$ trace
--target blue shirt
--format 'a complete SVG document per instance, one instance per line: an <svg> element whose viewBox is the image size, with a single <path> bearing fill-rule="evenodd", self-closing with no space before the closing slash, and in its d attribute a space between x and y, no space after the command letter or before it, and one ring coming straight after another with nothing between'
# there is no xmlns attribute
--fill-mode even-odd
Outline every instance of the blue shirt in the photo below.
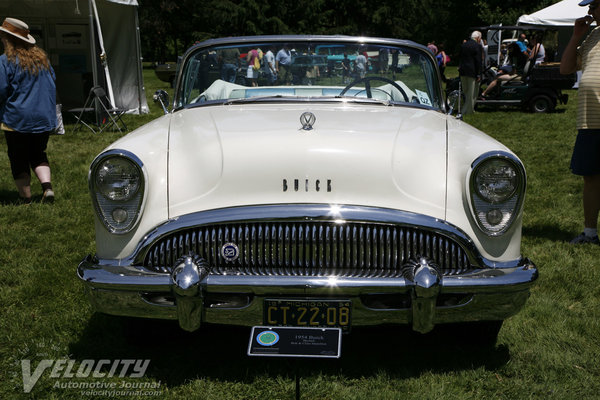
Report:
<svg viewBox="0 0 600 400"><path fill-rule="evenodd" d="M9 62L5 54L0 56L0 121L16 131L28 133L38 133L52 131L57 127L56 106L56 94L55 77L53 69L39 71L38 75L34 75L25 71L16 63Z"/></svg>
<svg viewBox="0 0 600 400"><path fill-rule="evenodd" d="M519 40L516 42L521 52L522 53L527 51L527 47L525 43L523 41Z"/></svg>
<svg viewBox="0 0 600 400"><path fill-rule="evenodd" d="M291 52L288 50L282 49L277 53L276 57L276 61L285 66L291 64Z"/></svg>

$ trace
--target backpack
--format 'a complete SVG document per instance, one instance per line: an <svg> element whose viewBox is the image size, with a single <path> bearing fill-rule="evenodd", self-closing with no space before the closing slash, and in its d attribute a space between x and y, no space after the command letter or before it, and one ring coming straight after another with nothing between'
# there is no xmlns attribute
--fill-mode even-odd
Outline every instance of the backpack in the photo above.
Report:
<svg viewBox="0 0 600 400"><path fill-rule="evenodd" d="M254 59L254 63L252 66L254 70L259 70L261 67L261 61L263 57L263 54L261 50L259 49L257 50L256 51L256 56Z"/></svg>

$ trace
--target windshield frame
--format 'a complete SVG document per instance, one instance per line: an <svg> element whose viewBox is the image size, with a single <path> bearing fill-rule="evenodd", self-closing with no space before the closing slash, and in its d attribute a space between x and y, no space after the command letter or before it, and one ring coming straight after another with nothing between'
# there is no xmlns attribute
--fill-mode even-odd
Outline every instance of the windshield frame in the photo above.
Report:
<svg viewBox="0 0 600 400"><path fill-rule="evenodd" d="M189 48L182 58L176 79L173 100L173 112L183 109L201 106L243 104L245 102L232 102L227 99L190 104L183 104L183 81L187 65L197 53L212 47L224 47L238 44L244 46L278 43L282 44L286 43L291 46L301 43L319 45L325 43L329 45L375 46L402 47L418 52L419 56L427 57L433 68L433 75L424 77L429 88L430 86L434 100L431 106L421 104L392 102L388 104L380 101L368 102L374 104L413 106L446 112L446 105L439 68L435 57L427 47L408 40L334 35L272 35L268 36L249 36L212 39L199 43ZM325 102L338 101L365 102L364 99L355 99L345 96L306 97L298 96L277 96L271 99L266 98L262 101L303 102ZM428 82L429 78L437 82Z"/></svg>

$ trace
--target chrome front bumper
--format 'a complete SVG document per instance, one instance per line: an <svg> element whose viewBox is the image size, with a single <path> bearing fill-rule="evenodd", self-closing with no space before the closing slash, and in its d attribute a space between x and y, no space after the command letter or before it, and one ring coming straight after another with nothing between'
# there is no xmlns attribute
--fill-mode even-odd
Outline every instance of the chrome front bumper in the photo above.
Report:
<svg viewBox="0 0 600 400"><path fill-rule="evenodd" d="M186 258L170 273L156 273L140 267L114 265L114 260L99 260L89 255L78 266L78 275L85 284L95 309L106 314L167 319L177 319L183 329L192 331L207 323L247 326L263 325L263 299L272 298L321 300L342 299L352 301L352 326L369 326L387 324L411 324L414 330L425 333L431 330L435 324L487 320L502 320L517 313L527 300L530 287L538 277L538 271L531 261L524 259L502 268L483 268L468 274L457 276L441 276L427 259L416 260L410 272L399 278L361 278L337 277L212 275L205 261L191 256Z"/></svg>

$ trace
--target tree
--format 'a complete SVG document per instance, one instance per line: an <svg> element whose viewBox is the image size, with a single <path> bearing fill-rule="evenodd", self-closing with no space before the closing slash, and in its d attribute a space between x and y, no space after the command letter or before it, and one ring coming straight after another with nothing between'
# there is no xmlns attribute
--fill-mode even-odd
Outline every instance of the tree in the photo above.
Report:
<svg viewBox="0 0 600 400"><path fill-rule="evenodd" d="M339 34L398 38L411 40L424 44L433 40L439 43L445 43L448 53L456 52L473 27L498 23L514 24L519 16L549 5L558 0L538 0L527 4L519 0L455 0L447 3L431 0L255 0L140 0L139 14L144 58L151 60L173 60L194 42L222 36L300 34Z"/></svg>

